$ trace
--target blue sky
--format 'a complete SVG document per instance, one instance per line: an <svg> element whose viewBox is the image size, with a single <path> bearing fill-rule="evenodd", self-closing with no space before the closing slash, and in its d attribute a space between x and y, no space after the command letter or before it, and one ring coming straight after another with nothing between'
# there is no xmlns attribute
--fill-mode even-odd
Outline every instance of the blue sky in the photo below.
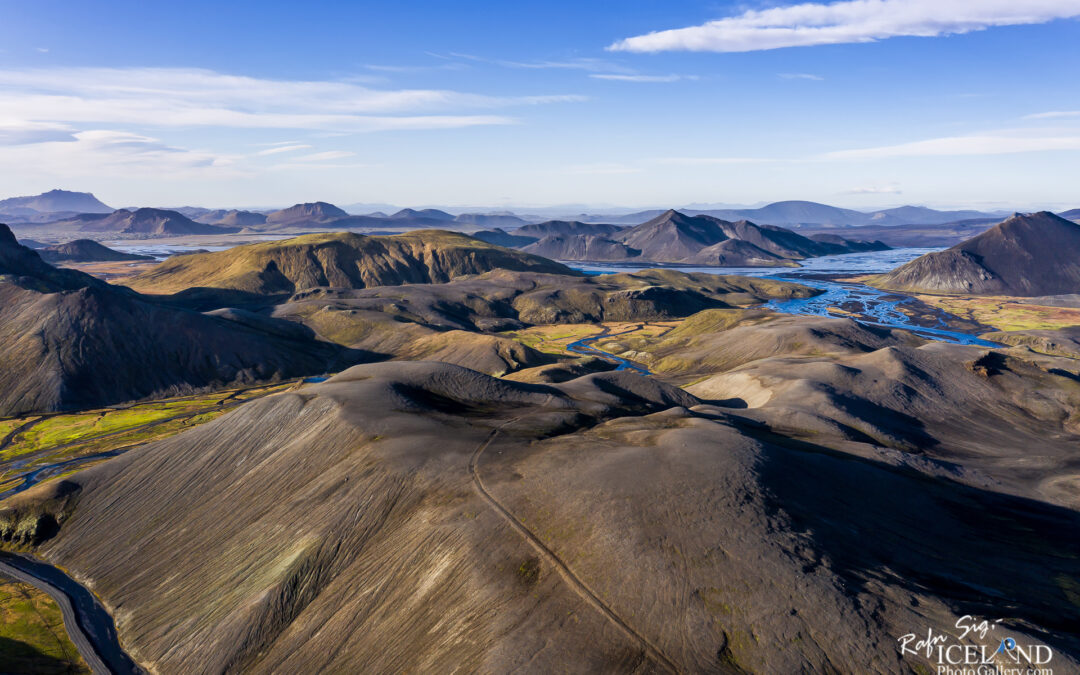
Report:
<svg viewBox="0 0 1080 675"><path fill-rule="evenodd" d="M408 205L512 206L566 204L653 206L807 199L861 208L900 204L1021 208L1080 206L1080 0L848 0L837 3L635 1L516 3L472 2L262 2L0 2L0 197L59 188L93 191L110 204L268 206L316 199Z"/></svg>

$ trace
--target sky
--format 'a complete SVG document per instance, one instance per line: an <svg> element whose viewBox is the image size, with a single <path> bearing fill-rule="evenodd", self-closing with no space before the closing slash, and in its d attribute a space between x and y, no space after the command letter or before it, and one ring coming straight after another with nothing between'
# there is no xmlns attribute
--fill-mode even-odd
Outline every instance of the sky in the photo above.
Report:
<svg viewBox="0 0 1080 675"><path fill-rule="evenodd" d="M305 201L502 208L556 205L644 207L758 203L799 198L863 209L903 204L1020 209L1080 207L1080 0L846 0L824 3L609 0L531 3L481 2L203 2L0 0L0 198L59 188L92 192L110 205L270 207Z"/></svg>

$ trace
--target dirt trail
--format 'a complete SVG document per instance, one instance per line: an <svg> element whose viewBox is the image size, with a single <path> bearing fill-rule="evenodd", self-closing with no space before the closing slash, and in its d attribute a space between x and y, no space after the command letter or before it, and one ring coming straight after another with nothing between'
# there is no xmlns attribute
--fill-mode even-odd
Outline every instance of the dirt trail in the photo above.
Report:
<svg viewBox="0 0 1080 675"><path fill-rule="evenodd" d="M640 644L645 653L654 661L670 672L679 673L684 672L654 644L647 638L639 633L602 600L546 545L537 537L487 490L478 472L478 466L481 455L499 434L501 428L513 422L516 418L492 431L485 441L477 447L470 459L469 470L473 485L480 497L499 514L556 570L567 585L579 596L598 611L632 640Z"/></svg>

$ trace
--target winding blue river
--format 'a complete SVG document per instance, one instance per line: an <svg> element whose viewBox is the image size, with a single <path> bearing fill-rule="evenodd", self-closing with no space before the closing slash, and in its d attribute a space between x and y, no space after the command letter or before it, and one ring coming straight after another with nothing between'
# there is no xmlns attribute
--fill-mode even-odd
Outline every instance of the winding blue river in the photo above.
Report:
<svg viewBox="0 0 1080 675"><path fill-rule="evenodd" d="M911 297L896 292L884 291L858 283L822 279L828 275L884 273L926 253L941 249L931 248L900 248L886 251L857 253L812 258L801 262L800 268L716 267L604 264L565 262L569 266L589 274L623 273L665 267L685 272L751 276L795 282L823 290L822 294L812 298L770 301L765 307L783 313L837 317L829 308L854 307L854 319L868 325L908 330L924 338L962 344L989 346L997 346L970 333L949 329L942 321L938 326L926 327L914 323L911 317L900 309L905 303L914 302ZM588 338L581 346L588 347L588 343L598 338Z"/></svg>

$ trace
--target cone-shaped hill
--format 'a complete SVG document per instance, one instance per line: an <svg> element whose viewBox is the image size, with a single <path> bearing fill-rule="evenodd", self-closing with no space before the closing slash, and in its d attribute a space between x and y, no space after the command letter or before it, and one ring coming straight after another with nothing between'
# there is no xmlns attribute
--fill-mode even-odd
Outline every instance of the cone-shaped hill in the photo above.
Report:
<svg viewBox="0 0 1080 675"><path fill-rule="evenodd" d="M309 331L281 321L248 319L236 312L233 319L160 306L129 290L111 285L77 271L53 268L30 249L18 244L8 228L0 224L0 416L26 412L90 407L205 387L319 373L353 362L351 351L316 340Z"/></svg>
<svg viewBox="0 0 1080 675"><path fill-rule="evenodd" d="M873 283L877 287L916 292L992 295L1036 296L1076 293L1080 292L1080 225L1048 212L1017 214L983 233L944 251L929 253L875 279Z"/></svg>
<svg viewBox="0 0 1080 675"><path fill-rule="evenodd" d="M112 262L135 261L153 261L154 257L126 253L109 248L95 241L87 239L79 239L62 244L42 248L39 253L43 259L52 262Z"/></svg>
<svg viewBox="0 0 1080 675"><path fill-rule="evenodd" d="M278 241L241 246L219 252L177 256L142 274L125 281L127 285L141 292L168 294L194 288L228 289L260 294L290 293L308 288L323 286L358 289L374 286L445 282L459 276L482 273L497 269L579 275L565 266L537 256L496 246L461 234L436 230L425 230L390 236L365 236L352 233L333 233L309 235Z"/></svg>

